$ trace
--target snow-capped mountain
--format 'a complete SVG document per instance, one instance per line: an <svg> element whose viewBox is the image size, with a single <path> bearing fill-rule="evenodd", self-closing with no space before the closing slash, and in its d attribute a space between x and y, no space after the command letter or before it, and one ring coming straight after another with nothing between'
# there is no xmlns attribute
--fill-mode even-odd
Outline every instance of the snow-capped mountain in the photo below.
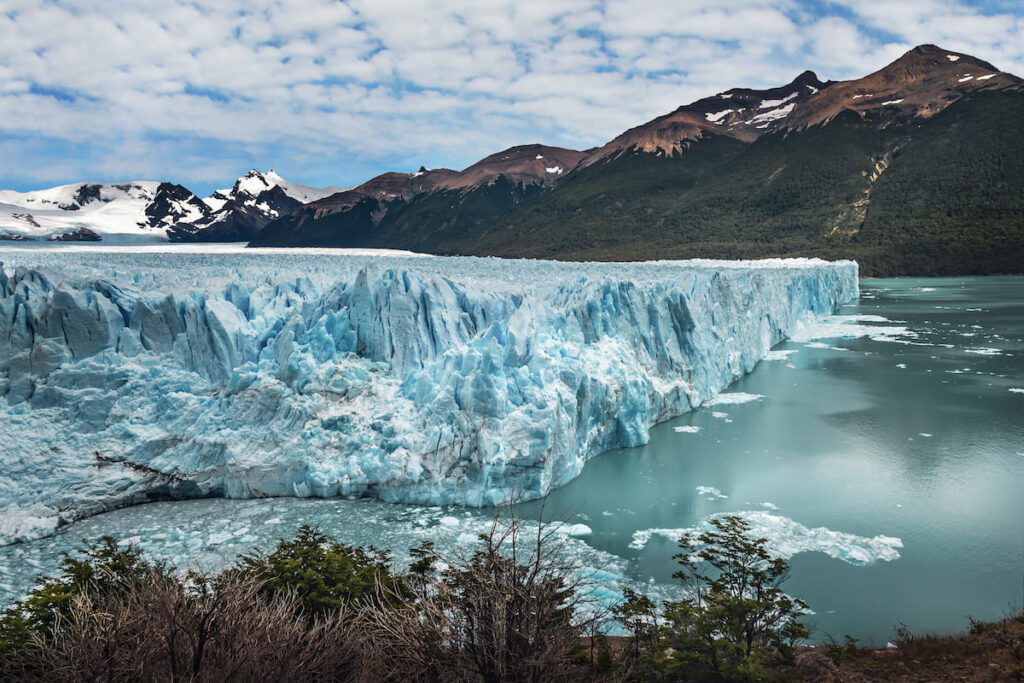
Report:
<svg viewBox="0 0 1024 683"><path fill-rule="evenodd" d="M21 192L0 190L0 239L24 241L103 240L116 243L132 241L158 241L165 238L162 231L141 227L140 223L150 225L145 212L153 204L162 183L148 181L135 181L126 183L76 183L37 191ZM167 214L176 213L191 220L201 215L196 208L190 209L180 201L168 199L166 208Z"/></svg>
<svg viewBox="0 0 1024 683"><path fill-rule="evenodd" d="M253 170L235 182L232 188L218 191L202 200L186 187L168 182L136 181L121 183L75 183L42 190L23 192L0 190L0 240L19 241L101 241L107 244L130 244L173 241L245 241L271 220L278 218L307 202L322 199L343 189L335 187L321 189L287 181L272 170L265 173Z"/></svg>
<svg viewBox="0 0 1024 683"><path fill-rule="evenodd" d="M209 197L201 201L204 208L203 214L190 220L179 221L167 230L167 237L173 241L198 242L221 242L248 241L270 221L284 216L308 202L321 199L343 191L342 187L332 187L321 189L287 181L274 171L261 172L254 169L236 181L231 188L216 191Z"/></svg>

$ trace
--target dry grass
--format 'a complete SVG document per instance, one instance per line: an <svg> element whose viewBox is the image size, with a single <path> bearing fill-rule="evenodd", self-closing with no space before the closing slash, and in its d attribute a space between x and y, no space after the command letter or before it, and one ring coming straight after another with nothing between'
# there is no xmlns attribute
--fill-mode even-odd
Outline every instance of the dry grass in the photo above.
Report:
<svg viewBox="0 0 1024 683"><path fill-rule="evenodd" d="M895 649L861 649L841 655L838 663L828 656L826 647L807 648L798 655L796 671L792 672L793 678L831 683L861 683L884 681L930 682L941 681L988 682L995 681L1024 681L1024 613L1003 620L989 623L973 622L969 633L953 636L905 636Z"/></svg>

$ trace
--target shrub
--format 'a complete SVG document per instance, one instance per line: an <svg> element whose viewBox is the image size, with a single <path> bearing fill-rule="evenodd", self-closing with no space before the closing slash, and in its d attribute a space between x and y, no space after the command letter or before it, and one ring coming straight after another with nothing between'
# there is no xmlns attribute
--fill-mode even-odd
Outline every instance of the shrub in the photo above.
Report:
<svg viewBox="0 0 1024 683"><path fill-rule="evenodd" d="M772 668L792 662L795 642L810 635L798 619L808 606L801 601L788 596L780 589L790 570L784 560L769 556L766 539L750 538L750 525L738 516L725 516L711 520L713 529L696 537L683 537L679 542L681 552L674 557L684 566L673 575L691 587L692 595L685 600L665 603L661 625L653 629L654 637L650 637L650 620L634 618L651 611L643 596L632 595L615 613L623 625L633 633L637 677L661 680L759 680L770 676Z"/></svg>
<svg viewBox="0 0 1024 683"><path fill-rule="evenodd" d="M281 541L273 552L268 554L257 552L243 556L235 570L242 573L259 576L263 595L294 594L300 606L310 614L323 615L353 603L364 603L371 600L381 600L387 603L395 603L399 596L408 595L409 591L402 579L391 572L391 554L371 547L361 548L346 545L328 537L317 529L302 525L294 539Z"/></svg>
<svg viewBox="0 0 1024 683"><path fill-rule="evenodd" d="M79 557L68 555L61 561L59 576L38 579L35 587L27 597L8 608L0 618L0 674L33 667L30 661L39 647L53 640L59 632L62 624L68 619L77 600L88 594L103 596L118 596L142 579L165 570L163 566L145 561L137 549L131 546L120 547L112 537L104 536L98 542L86 544Z"/></svg>

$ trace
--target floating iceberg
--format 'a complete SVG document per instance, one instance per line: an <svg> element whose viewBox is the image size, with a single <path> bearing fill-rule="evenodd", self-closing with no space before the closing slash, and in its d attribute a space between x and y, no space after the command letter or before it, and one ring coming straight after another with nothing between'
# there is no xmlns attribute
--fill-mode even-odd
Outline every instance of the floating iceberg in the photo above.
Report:
<svg viewBox="0 0 1024 683"><path fill-rule="evenodd" d="M662 536L674 542L684 537L696 539L703 533L714 530L710 522L712 518L730 514L740 517L750 525L750 537L765 539L767 551L773 556L788 559L801 552L820 552L853 565L864 566L873 564L877 561L894 561L900 557L899 549L903 547L902 539L881 535L866 537L832 530L825 527L809 528L789 518L763 511L754 510L731 513L723 513L704 519L695 527L673 529L669 528L646 529L635 531L629 547L642 550L653 536ZM763 503L770 510L774 510L775 506Z"/></svg>
<svg viewBox="0 0 1024 683"><path fill-rule="evenodd" d="M538 496L577 477L589 457L609 449L647 443L649 427L699 406L745 373L797 327L828 315L858 292L856 263L803 260L586 264L465 258L410 258L290 251L253 254L55 252L30 250L0 254L0 432L6 442L0 456L0 544L37 537L70 520L137 502L176 497L373 496L388 501L480 506Z"/></svg>

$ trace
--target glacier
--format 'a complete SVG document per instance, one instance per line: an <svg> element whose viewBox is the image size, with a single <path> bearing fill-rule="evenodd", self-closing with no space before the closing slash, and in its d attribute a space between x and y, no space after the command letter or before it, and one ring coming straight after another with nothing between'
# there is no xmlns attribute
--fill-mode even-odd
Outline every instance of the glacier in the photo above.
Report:
<svg viewBox="0 0 1024 683"><path fill-rule="evenodd" d="M391 502L483 506L538 497L578 476L588 458L609 449L645 444L651 426L704 404L762 360L774 344L859 295L856 263L803 260L568 263L451 257L415 257L314 250L196 253L111 250L75 251L29 249L0 251L0 432L5 442L0 455L0 545L40 537L64 523L113 508L165 498L372 497Z"/></svg>

